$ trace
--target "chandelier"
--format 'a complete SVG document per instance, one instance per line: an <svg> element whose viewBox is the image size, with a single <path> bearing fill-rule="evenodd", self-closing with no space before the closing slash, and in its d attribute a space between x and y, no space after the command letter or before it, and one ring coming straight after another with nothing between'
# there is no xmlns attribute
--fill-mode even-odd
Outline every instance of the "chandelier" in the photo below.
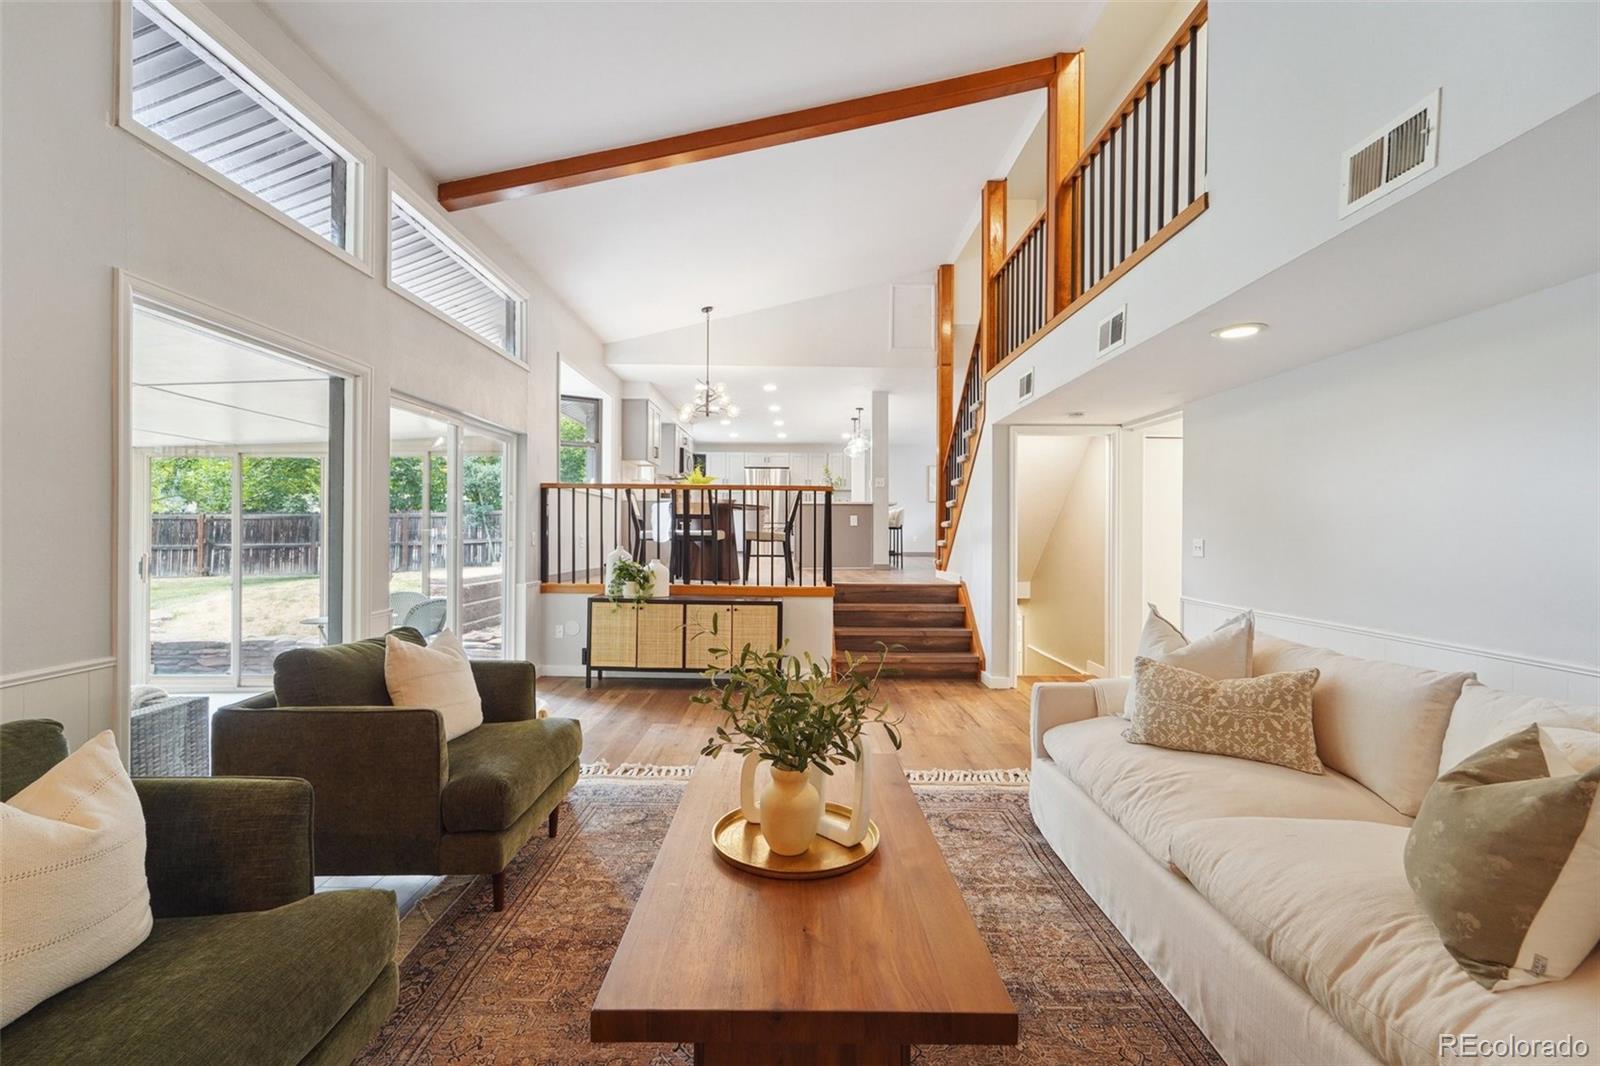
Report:
<svg viewBox="0 0 1600 1066"><path fill-rule="evenodd" d="M710 314L714 307L708 305L701 309L705 317L705 378L697 382L694 400L680 406L678 414L680 424L691 424L701 419L718 418L732 418L738 416L739 408L733 403L724 382L711 382L710 363Z"/></svg>
<svg viewBox="0 0 1600 1066"><path fill-rule="evenodd" d="M856 407L856 414L852 419L852 430L843 449L845 454L853 458L865 455L871 448L870 436L861 427L861 417L862 407Z"/></svg>

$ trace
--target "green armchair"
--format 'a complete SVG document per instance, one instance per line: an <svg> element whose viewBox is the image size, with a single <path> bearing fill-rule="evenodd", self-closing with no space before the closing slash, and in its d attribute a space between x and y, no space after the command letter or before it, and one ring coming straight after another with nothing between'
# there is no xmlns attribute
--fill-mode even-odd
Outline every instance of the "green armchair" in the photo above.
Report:
<svg viewBox="0 0 1600 1066"><path fill-rule="evenodd" d="M393 893L371 890L312 894L312 790L305 781L277 779L149 778L134 780L147 824L146 870L155 922L151 934L138 948L100 973L53 996L0 1031L5 1066L73 1062L111 1062L147 1066L189 1063L335 1064L351 1062L377 1032L397 1002L396 948L398 923ZM0 800L7 800L68 754L60 723L33 719L0 725Z"/></svg>
<svg viewBox="0 0 1600 1066"><path fill-rule="evenodd" d="M535 700L536 670L532 663L493 661L471 663L486 721L477 728L446 743L442 717L435 709L390 706L383 678L383 641L374 639L329 647L285 652L275 663L274 691L224 708L212 720L213 772L218 775L294 776L310 781L316 795L315 858L317 874L474 874L491 876L494 909L503 910L507 866L538 828L556 834L559 803L577 782L583 735L575 719L537 719ZM415 630L397 629L394 634L421 643Z"/></svg>

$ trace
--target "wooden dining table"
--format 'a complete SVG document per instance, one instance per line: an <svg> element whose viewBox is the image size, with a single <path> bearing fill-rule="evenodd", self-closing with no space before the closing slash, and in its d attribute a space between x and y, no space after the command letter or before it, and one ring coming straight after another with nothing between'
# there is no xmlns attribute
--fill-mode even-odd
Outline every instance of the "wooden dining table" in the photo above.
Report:
<svg viewBox="0 0 1600 1066"><path fill-rule="evenodd" d="M731 582L740 580L743 531L758 526L770 508L764 504L721 498L705 499L705 494L689 490L675 492L674 513L684 532L675 527L673 532L688 580L707 582Z"/></svg>

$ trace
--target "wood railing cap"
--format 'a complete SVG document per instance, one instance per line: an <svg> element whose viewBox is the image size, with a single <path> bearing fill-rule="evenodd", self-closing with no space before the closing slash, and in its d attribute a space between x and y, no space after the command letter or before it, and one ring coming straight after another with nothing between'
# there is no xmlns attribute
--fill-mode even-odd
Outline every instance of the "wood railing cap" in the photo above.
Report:
<svg viewBox="0 0 1600 1066"><path fill-rule="evenodd" d="M697 491L714 490L790 492L805 491L832 494L835 490L832 486L803 484L761 485L731 483L689 484L678 482L652 483L624 482L589 482L577 483L555 482L541 482L539 488L544 489L625 489L666 491Z"/></svg>

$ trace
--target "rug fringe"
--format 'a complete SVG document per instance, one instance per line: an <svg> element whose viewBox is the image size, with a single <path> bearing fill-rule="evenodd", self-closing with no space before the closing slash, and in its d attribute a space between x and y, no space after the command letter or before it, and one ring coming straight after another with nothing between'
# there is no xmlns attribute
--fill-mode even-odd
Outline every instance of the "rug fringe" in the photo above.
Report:
<svg viewBox="0 0 1600 1066"><path fill-rule="evenodd" d="M591 763L580 765L580 777L639 778L670 779L688 779L692 774L694 769L693 765L671 765L640 763L626 763L613 767L604 759Z"/></svg>
<svg viewBox="0 0 1600 1066"><path fill-rule="evenodd" d="M1018 786L1030 784L1030 770L1024 768L974 770L948 769L906 770L907 781L914 785L1009 785Z"/></svg>
<svg viewBox="0 0 1600 1066"><path fill-rule="evenodd" d="M1030 783L1030 771L1025 768L975 770L959 769L926 769L905 771L908 782L914 785L983 785L1022 786ZM671 779L688 779L692 774L695 766L640 763L624 763L614 768L604 759L596 762L581 764L579 777L594 778Z"/></svg>

